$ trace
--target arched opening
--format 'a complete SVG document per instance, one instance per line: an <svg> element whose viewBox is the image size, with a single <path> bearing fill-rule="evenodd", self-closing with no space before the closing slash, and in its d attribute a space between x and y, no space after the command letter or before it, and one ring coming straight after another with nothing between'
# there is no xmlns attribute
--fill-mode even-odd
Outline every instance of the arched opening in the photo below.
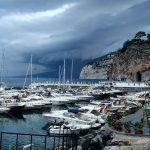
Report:
<svg viewBox="0 0 150 150"><path fill-rule="evenodd" d="M136 75L136 80L137 82L141 82L142 78L142 74L139 72L137 72Z"/></svg>

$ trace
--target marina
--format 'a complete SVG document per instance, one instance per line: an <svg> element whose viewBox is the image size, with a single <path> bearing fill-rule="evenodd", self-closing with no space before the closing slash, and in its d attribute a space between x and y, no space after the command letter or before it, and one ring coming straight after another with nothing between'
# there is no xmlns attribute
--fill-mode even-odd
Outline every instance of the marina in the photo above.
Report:
<svg viewBox="0 0 150 150"><path fill-rule="evenodd" d="M1 47L0 52L0 150L150 150L150 22L149 18L150 14L150 1L146 0L118 1L112 0L108 1L98 0L51 0L47 1L35 0L0 0L0 43Z"/></svg>
<svg viewBox="0 0 150 150"><path fill-rule="evenodd" d="M80 86L79 83L76 87L74 84L71 86L67 84L63 84L63 86L58 86L46 83L33 83L27 87L18 89L12 88L4 88L1 91L1 98L0 118L1 120L0 124L1 130L0 128L1 133L5 135L2 139L4 140L6 135L10 133L11 135L16 133L21 135L27 134L32 135L36 134L39 136L41 135L51 139L55 138L55 142L51 143L49 148L51 149L57 145L62 146L62 140L59 138L75 135L78 144L75 146L82 144L77 140L82 139L89 134L93 134L101 132L107 123L112 124L108 119L110 117L115 113L122 113L124 114L131 111L133 109L137 109L141 108L141 110L147 106L148 106L150 96L149 87L146 83L143 90L141 87L142 92L139 92L139 87L135 84L138 88L135 88L136 92L124 90L122 87L117 88L112 86L105 85L105 84L97 86L99 84L91 84L87 86ZM37 143L38 139L35 138L35 141L31 143L27 140L23 141L26 143L17 142L19 147L22 148L27 146L41 149L43 142ZM9 140L8 136L3 145L6 149L15 149L15 144L12 142L16 140L15 136ZM126 117L123 122L126 123L133 120ZM147 135L149 130L144 128L143 134ZM137 122L142 119L143 114L140 120L138 114L138 120L134 120ZM117 130L120 128L113 127L112 128ZM63 145L66 146L66 142L63 142ZM12 144L6 144L8 141ZM130 83L129 87L134 83ZM133 127L131 132L133 134ZM146 87L146 91L142 91L145 89ZM75 145L74 146L69 148L73 148Z"/></svg>

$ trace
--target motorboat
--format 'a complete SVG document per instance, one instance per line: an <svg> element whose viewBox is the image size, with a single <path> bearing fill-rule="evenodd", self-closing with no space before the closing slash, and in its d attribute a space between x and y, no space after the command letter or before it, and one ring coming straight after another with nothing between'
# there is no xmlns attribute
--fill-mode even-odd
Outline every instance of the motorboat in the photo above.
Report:
<svg viewBox="0 0 150 150"><path fill-rule="evenodd" d="M61 126L51 125L49 128L49 133L52 134L79 134L80 130L80 128L75 127L71 126L67 126L63 125Z"/></svg>
<svg viewBox="0 0 150 150"><path fill-rule="evenodd" d="M65 105L69 104L69 100L63 97L53 97L49 98L49 99L53 106L54 105L59 105L57 106L61 105Z"/></svg>
<svg viewBox="0 0 150 150"><path fill-rule="evenodd" d="M40 96L32 95L34 96L29 96L26 98L22 98L21 103L23 103L25 106L24 110L37 109L41 109L46 107L50 107L52 103L48 100L47 100Z"/></svg>
<svg viewBox="0 0 150 150"><path fill-rule="evenodd" d="M85 106L80 108L80 110L82 110L81 116L83 117L81 118L85 118L94 119L99 123L102 125L103 124L105 124L105 120L102 118L103 114L102 115L100 107L97 107L89 105L90 106Z"/></svg>
<svg viewBox="0 0 150 150"><path fill-rule="evenodd" d="M10 108L6 107L0 106L0 114L4 114L9 112L10 110Z"/></svg>
<svg viewBox="0 0 150 150"><path fill-rule="evenodd" d="M79 93L75 93L77 94L73 97L75 97L81 101L81 100L84 101L89 101L93 99L94 97L91 95L85 94L81 92L77 92Z"/></svg>

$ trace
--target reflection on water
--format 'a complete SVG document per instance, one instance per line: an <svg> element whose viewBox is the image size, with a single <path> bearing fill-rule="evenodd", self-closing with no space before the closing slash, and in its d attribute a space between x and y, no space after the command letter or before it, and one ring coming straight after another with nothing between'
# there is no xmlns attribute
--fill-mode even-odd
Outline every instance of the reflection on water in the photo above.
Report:
<svg viewBox="0 0 150 150"><path fill-rule="evenodd" d="M1 120L0 123L0 131L14 132L23 133L31 133L42 134L46 133L42 130L41 129L43 125L43 124L47 122L47 119L42 116L42 114L25 114L24 116L23 114L23 119L17 119L13 117L5 118L6 117L1 117L0 120Z"/></svg>
<svg viewBox="0 0 150 150"><path fill-rule="evenodd" d="M7 132L19 133L32 134L47 135L46 130L44 130L42 129L44 125L48 122L48 118L44 117L43 117L42 113L44 112L40 111L35 111L37 112L24 113L22 116L22 118L16 118L16 116L11 116L13 115L8 114L4 116L0 116L0 131ZM4 134L3 137L3 148L1 148L5 150L10 149L16 149L16 135L10 135ZM36 136L35 138L33 135L32 142L33 144L34 142L34 149L39 150L44 149L44 137L40 137ZM22 149L24 145L30 144L30 140L31 140L30 136L23 135L19 135L18 141L19 149ZM47 137L46 142L47 140L47 147L48 147L52 148L53 146L54 145L60 143L62 140L59 138L55 138L55 141L54 139L53 137ZM67 107L65 105L64 107L60 106L55 106L57 107L53 107L52 110L60 110L67 109ZM48 111L47 109L46 112ZM53 143L55 142L55 144ZM50 113L50 110L49 111Z"/></svg>
<svg viewBox="0 0 150 150"><path fill-rule="evenodd" d="M1 115L0 118L0 131L12 132L21 133L28 133L33 134L31 133L38 134L46 134L46 131L41 128L48 122L48 118L45 117L41 114L44 112L50 112L50 109L48 109L49 110L43 111L26 112L22 115L14 116L11 114L7 114L4 116ZM52 110L63 110L67 109L67 106L53 106L51 109Z"/></svg>

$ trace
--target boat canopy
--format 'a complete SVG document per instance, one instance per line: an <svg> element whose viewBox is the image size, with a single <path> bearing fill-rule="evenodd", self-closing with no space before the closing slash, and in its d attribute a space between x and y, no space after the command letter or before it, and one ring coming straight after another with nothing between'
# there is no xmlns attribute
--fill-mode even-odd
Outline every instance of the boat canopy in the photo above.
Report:
<svg viewBox="0 0 150 150"><path fill-rule="evenodd" d="M68 112L77 113L81 112L83 111L77 108L71 108L73 109L68 109Z"/></svg>

